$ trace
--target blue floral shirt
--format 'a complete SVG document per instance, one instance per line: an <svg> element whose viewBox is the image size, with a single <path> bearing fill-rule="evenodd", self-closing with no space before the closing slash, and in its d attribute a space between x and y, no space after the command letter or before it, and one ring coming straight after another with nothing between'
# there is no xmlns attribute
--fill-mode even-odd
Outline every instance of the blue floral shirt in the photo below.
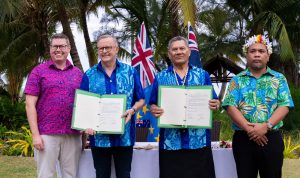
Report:
<svg viewBox="0 0 300 178"><path fill-rule="evenodd" d="M206 146L210 146L211 142L210 137L210 129L194 128L188 128L184 129L174 128L160 128L159 149L170 150L191 149L195 149L202 148ZM175 75L173 71L173 66L168 67L170 68L164 70L157 75L154 81L153 85L150 99L149 104L157 104L158 100L158 85L182 85L184 80L180 78L178 74ZM190 65L189 68L184 85L186 86L205 85L212 85L209 74L204 70ZM217 96L213 91L213 96L216 100ZM179 83L177 84L176 79Z"/></svg>
<svg viewBox="0 0 300 178"><path fill-rule="evenodd" d="M222 106L225 110L229 106L234 106L241 111L243 115L249 122L254 123L262 123L267 121L271 116L278 106L286 106L290 108L294 108L294 105L289 89L286 78L285 79L284 75L268 68L267 67L267 71L262 76L258 78L254 77L248 69L233 77L230 82L225 98L223 102ZM275 124L274 129L277 129L283 126L283 122L281 120L276 126ZM236 130L240 130L234 122L232 127Z"/></svg>
<svg viewBox="0 0 300 178"><path fill-rule="evenodd" d="M89 69L83 76L81 84L80 89L91 92L99 94L127 94L127 100L126 109L131 108L135 102L145 98L144 92L142 87L136 70L132 67L126 64L122 63L117 60L115 69L109 77L105 71L100 62L96 65ZM132 146L135 141L135 117L132 117L131 119L125 126L124 134L121 135L117 134L102 134L98 133L94 136L90 136L90 145L93 147L107 147L128 146Z"/></svg>

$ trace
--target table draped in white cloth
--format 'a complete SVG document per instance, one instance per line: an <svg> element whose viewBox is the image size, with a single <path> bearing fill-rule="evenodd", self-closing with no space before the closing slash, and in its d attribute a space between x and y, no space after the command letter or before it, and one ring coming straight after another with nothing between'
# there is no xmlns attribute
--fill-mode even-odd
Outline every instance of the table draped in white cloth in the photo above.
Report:
<svg viewBox="0 0 300 178"><path fill-rule="evenodd" d="M159 178L159 161L158 144L153 142L137 142L134 148L133 155L132 165L131 178ZM232 148L218 148L218 143L214 142L212 145L212 150L215 168L216 178L237 178L235 163L232 152ZM91 151L90 149L85 149L82 153L80 160L80 164L78 170L78 178L96 178ZM116 178L115 173L113 161L112 163L111 178ZM61 178L60 169L59 171L59 166L57 166L58 178Z"/></svg>

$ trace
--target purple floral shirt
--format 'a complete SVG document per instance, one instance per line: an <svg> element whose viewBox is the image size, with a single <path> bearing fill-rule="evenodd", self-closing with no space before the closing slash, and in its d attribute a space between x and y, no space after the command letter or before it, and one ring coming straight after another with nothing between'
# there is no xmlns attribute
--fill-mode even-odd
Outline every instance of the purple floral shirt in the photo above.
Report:
<svg viewBox="0 0 300 178"><path fill-rule="evenodd" d="M39 131L41 135L56 134L79 134L79 131L71 129L71 125L73 105L75 93L75 89L79 88L83 74L78 68L73 66L68 60L66 66L64 70L57 69L55 65L52 60L49 60L44 63L39 65L33 69L28 78L24 94L29 95L38 96L38 99L36 107L37 111L37 119Z"/></svg>

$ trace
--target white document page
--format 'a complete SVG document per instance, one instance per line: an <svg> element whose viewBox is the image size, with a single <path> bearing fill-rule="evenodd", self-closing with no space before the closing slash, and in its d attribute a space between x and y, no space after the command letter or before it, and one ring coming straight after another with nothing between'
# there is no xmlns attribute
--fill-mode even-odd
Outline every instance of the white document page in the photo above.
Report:
<svg viewBox="0 0 300 178"><path fill-rule="evenodd" d="M126 101L126 97L110 95L102 95L100 99L100 95L94 94L88 92L82 91L76 92L75 106L73 112L72 128L80 130L84 130L88 128L91 128L96 131L108 133L115 134L123 133L123 119L121 117L124 111Z"/></svg>
<svg viewBox="0 0 300 178"><path fill-rule="evenodd" d="M184 89L174 88L162 88L161 91L161 106L160 106L164 111L164 112L160 118L160 124L168 124L179 125L183 125L184 123L183 119L185 118L185 108L186 106L185 102L186 102L184 93Z"/></svg>
<svg viewBox="0 0 300 178"><path fill-rule="evenodd" d="M98 125L98 114L100 111L100 106L99 104L100 98L94 96L79 94L77 94L76 103L76 109L74 114L76 119L74 120L73 121L73 127L77 128L88 129L86 128L91 128L95 130L97 125Z"/></svg>
<svg viewBox="0 0 300 178"><path fill-rule="evenodd" d="M98 130L112 132L120 132L122 129L122 119L121 117L123 113L123 107L124 99L116 98L102 98L101 101L101 110L99 114L99 124L97 125L97 129L94 130Z"/></svg>
<svg viewBox="0 0 300 178"><path fill-rule="evenodd" d="M211 90L199 90L189 89L191 90L187 90L187 111L186 115L187 125L202 126L210 126L210 114L209 103L208 105L211 95Z"/></svg>

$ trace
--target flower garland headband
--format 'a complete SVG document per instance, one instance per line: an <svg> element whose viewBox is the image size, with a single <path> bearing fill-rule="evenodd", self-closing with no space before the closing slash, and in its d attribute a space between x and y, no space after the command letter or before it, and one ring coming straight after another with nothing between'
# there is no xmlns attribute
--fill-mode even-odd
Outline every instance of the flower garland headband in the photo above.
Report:
<svg viewBox="0 0 300 178"><path fill-rule="evenodd" d="M258 34L259 35L254 35L247 40L245 44L244 44L242 48L245 55L247 52L248 48L252 45L256 43L260 43L266 45L268 53L271 54L272 54L272 46L271 42L270 42L268 37L266 35Z"/></svg>

